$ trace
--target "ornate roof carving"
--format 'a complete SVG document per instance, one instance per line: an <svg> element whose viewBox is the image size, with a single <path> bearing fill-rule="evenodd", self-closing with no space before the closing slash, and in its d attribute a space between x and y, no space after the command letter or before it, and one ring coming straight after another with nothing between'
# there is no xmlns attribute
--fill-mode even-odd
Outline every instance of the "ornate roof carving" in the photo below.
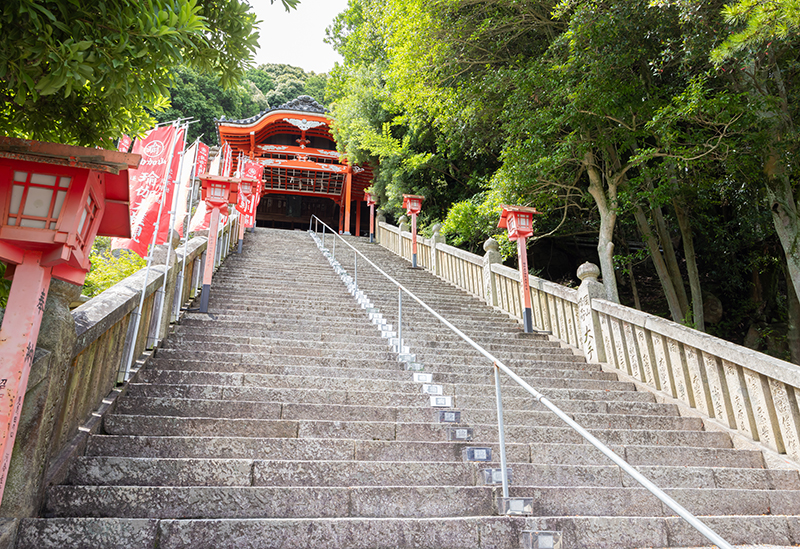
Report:
<svg viewBox="0 0 800 549"><path fill-rule="evenodd" d="M236 124L245 125L254 123L270 112L286 110L321 114L325 114L329 112L326 108L313 99L310 95L302 95L293 100L273 108L264 110L252 117L245 119L227 119L224 115L219 119L215 119L215 121L227 124Z"/></svg>

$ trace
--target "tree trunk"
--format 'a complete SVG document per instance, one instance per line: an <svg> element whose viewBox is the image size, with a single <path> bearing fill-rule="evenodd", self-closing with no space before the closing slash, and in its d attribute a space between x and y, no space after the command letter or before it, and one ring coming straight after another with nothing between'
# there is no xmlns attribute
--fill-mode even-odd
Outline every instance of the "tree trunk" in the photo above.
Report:
<svg viewBox="0 0 800 549"><path fill-rule="evenodd" d="M689 308L689 304L682 276L678 263L674 247L660 206L651 206L657 232L663 253L668 272L677 296L683 318L685 318Z"/></svg>
<svg viewBox="0 0 800 549"><path fill-rule="evenodd" d="M690 220L686 211L680 203L679 200L673 199L673 204L676 214L677 219L682 236L683 244L692 301L692 307L694 323L695 328L701 331L705 331L703 299L693 240L692 230Z"/></svg>
<svg viewBox="0 0 800 549"><path fill-rule="evenodd" d="M788 271L784 264L784 273L787 285L788 311L788 320L787 341L790 353L791 361L796 364L800 364L800 301L794 291L792 291L792 285Z"/></svg>
<svg viewBox="0 0 800 549"><path fill-rule="evenodd" d="M791 285L796 297L800 298L800 219L789 178L782 173L767 179L766 189L774 225L784 251Z"/></svg>
<svg viewBox="0 0 800 549"><path fill-rule="evenodd" d="M589 191L597 205L601 220L597 247L598 251L601 271L607 299L619 304L619 299L613 260L614 245L613 240L613 233L617 215L616 211L617 181L609 181L608 195L604 187L601 174L595 165L593 153L587 152L584 158L584 166L590 179Z"/></svg>
<svg viewBox="0 0 800 549"><path fill-rule="evenodd" d="M663 287L672 318L676 322L682 322L684 318L681 311L680 304L666 265L659 249L658 242L651 230L644 211L640 205L636 205L634 213L637 224L643 237L647 244L660 281Z"/></svg>

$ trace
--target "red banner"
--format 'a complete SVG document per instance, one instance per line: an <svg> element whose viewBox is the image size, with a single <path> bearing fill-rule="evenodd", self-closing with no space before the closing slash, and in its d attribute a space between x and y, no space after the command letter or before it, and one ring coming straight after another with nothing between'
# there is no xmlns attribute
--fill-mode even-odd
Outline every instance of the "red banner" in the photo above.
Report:
<svg viewBox="0 0 800 549"><path fill-rule="evenodd" d="M242 174L241 178L253 181L253 190L255 191L257 186L258 186L256 182L261 181L264 168L264 166L256 162L245 162L242 167L241 174ZM235 208L241 213L247 216L254 207L252 202L255 198L252 196L246 196L241 191L238 195L238 201Z"/></svg>
<svg viewBox="0 0 800 549"><path fill-rule="evenodd" d="M118 143L118 151L127 153L130 149L131 143L132 141L130 136L123 134Z"/></svg>
<svg viewBox="0 0 800 549"><path fill-rule="evenodd" d="M162 216L157 237L156 244L165 242L169 227L169 211L172 200L173 186L168 183L174 179L178 168L180 158L179 153L183 146L183 129L179 130L172 125L152 129L143 140L135 140L132 153L143 155L139 168L129 172L130 189L131 239L112 239L112 249L127 248L144 258L147 254L148 247L151 242L158 215L159 205L163 195L166 202L162 210ZM168 192L163 191L166 183Z"/></svg>
<svg viewBox="0 0 800 549"><path fill-rule="evenodd" d="M195 176L206 173L208 169L209 147L201 142L198 142L198 150L196 164Z"/></svg>
<svg viewBox="0 0 800 549"><path fill-rule="evenodd" d="M211 209L207 208L206 201L200 201L194 215L191 220L189 228L190 232L205 230L209 229L211 216ZM219 222L221 227L227 223L229 216L227 207L223 207L220 211L220 218Z"/></svg>
<svg viewBox="0 0 800 549"><path fill-rule="evenodd" d="M232 166L232 149L228 143L224 143L220 154L221 154L223 160L221 162L219 175L226 177L230 177Z"/></svg>

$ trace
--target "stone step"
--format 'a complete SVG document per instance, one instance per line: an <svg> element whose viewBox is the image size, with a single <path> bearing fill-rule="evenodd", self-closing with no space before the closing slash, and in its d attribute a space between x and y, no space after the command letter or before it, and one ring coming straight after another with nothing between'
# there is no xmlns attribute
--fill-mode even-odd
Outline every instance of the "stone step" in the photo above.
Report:
<svg viewBox="0 0 800 549"><path fill-rule="evenodd" d="M448 440L449 432L452 426L445 424L382 422L378 421L302 420L225 419L216 418L123 415L111 414L104 419L105 433L114 435L187 436L215 436L221 433L237 437L280 438L308 438L370 440L423 441L435 442ZM729 434L718 432L693 431L589 429L590 433L605 444L628 445L669 445L716 448L732 448ZM507 425L505 431L506 441L514 443L562 443L581 444L586 440L571 428L550 426L543 427ZM497 425L471 424L473 444L492 443L498 442Z"/></svg>
<svg viewBox="0 0 800 549"><path fill-rule="evenodd" d="M483 484L485 463L428 462L308 461L294 461L239 459L142 458L113 457L80 457L71 468L68 484L92 485L255 486L470 486ZM797 471L708 467L667 466L663 467L638 466L638 471L661 487L788 490L800 490L800 478ZM533 486L572 486L639 487L638 483L614 465L575 465L514 463L511 471L512 485Z"/></svg>
<svg viewBox="0 0 800 549"><path fill-rule="evenodd" d="M227 373L280 373L298 367L327 368L354 368L362 370L385 370L404 371L404 366L395 359L379 361L355 358L306 357L278 354L259 357L258 361L254 360L238 361L231 360L227 361L222 360L211 362L204 360L180 358L180 354L166 355L159 350L151 363L160 369L194 370L207 371L212 363L215 371ZM541 362L509 361L508 366L521 376L534 375L545 372L553 376L561 376L562 371L569 370L594 374L603 372L598 364L553 361ZM484 363L460 364L437 362L428 362L422 365L425 372L447 374L486 375L487 371L492 372Z"/></svg>
<svg viewBox="0 0 800 549"><path fill-rule="evenodd" d="M189 398L151 397L136 397L127 395L117 405L116 412L143 415L162 415L188 417L213 417L271 419L321 419L368 421L436 421L433 407L410 406L344 405L287 402L233 401ZM653 403L567 401L554 401L562 411L577 418L584 414L607 417L609 421L621 421L632 414L636 416L628 420L631 426L648 424L638 422L657 421L663 416L674 417L678 416L677 408L673 405ZM538 402L533 409L504 409L504 419L510 423L536 420L537 424L552 425L561 425L561 421L554 421L555 415ZM471 408L467 417L486 423L492 423L496 413L496 407ZM541 422L542 417L548 418Z"/></svg>
<svg viewBox="0 0 800 549"><path fill-rule="evenodd" d="M462 450L475 444L456 442L374 441L370 440L233 437L96 435L90 439L86 452L87 456L266 459L304 460L407 461L463 462ZM713 464L718 467L763 468L763 458L759 452L726 448L710 448L643 446L612 446L610 448L633 465L672 465L679 463L688 466L706 466ZM585 444L538 443L534 444L508 443L506 448L508 462L578 465L607 465L610 460L597 450ZM499 456L499 450L496 444L484 444L493 449L493 456Z"/></svg>
<svg viewBox="0 0 800 549"><path fill-rule="evenodd" d="M212 365L201 361L186 362L193 367L180 370L180 361L165 364L163 369L161 359L153 359L148 368L142 370L137 379L144 383L175 383L180 379L192 380L196 384L209 384L242 385L253 376L299 376L356 379L368 379L405 382L414 378L411 372L400 369L397 362L378 364L372 364L368 367L344 368L313 366L262 366L263 372L249 372L235 371L233 366L228 367L226 371L217 371L216 364ZM616 373L594 370L554 369L540 370L527 369L523 374L524 379L554 378L562 380L596 381L618 381ZM434 383L494 385L494 377L491 369L487 368L482 372L461 373L424 372L432 374ZM505 379L502 383L502 387L515 385L515 382Z"/></svg>
<svg viewBox="0 0 800 549"><path fill-rule="evenodd" d="M171 519L167 520L114 518L110 519L84 518L23 519L17 538L17 549L63 549L67 547L81 547L97 549L128 549L134 547L144 549L213 549L234 546L238 549L305 549L323 546L327 549L372 549L389 546L398 549L518 549L524 519L517 517L438 517L429 519L394 518L286 519Z"/></svg>
<svg viewBox="0 0 800 549"><path fill-rule="evenodd" d="M366 486L362 487L182 486L79 486L61 485L48 488L45 514L58 517L191 518L328 518L351 517L390 518L489 516L496 512L495 501L499 487L465 486ZM542 517L563 515L660 517L674 514L664 504L643 488L582 487L514 486L510 490L510 497L533 497L533 516ZM800 504L799 491L674 488L664 491L690 512L717 515L787 515L795 512Z"/></svg>
<svg viewBox="0 0 800 549"><path fill-rule="evenodd" d="M708 545L708 540L679 517L586 516L582 517L568 516L531 518L526 520L526 529L541 531L562 531L562 545L571 549L607 549L672 548ZM781 516L774 514L763 516L737 515L727 516L710 516L703 514L697 517L731 544L759 544L756 549L765 549L762 544L786 546L800 544L800 525L797 516Z"/></svg>
<svg viewBox="0 0 800 549"><path fill-rule="evenodd" d="M281 375L271 374L215 373L169 370L162 370L157 374L144 372L137 381L140 383L151 384L219 385L279 388L300 388L334 390L346 390L354 388L379 392L419 393L422 383L414 382L409 372L404 372L404 380L397 379L385 380L372 378L316 376ZM542 376L528 376L526 381L532 385L543 388L559 388L630 391L635 390L635 384L613 380L601 380L548 377ZM447 383L438 378L445 377L436 374L431 384L441 384L444 394L461 395L494 394L495 388L493 378L486 377L482 383ZM513 380L507 379L501 386L503 395L514 396L522 396L521 389Z"/></svg>
<svg viewBox="0 0 800 549"><path fill-rule="evenodd" d="M49 488L45 510L48 515L61 517L188 518L321 518L344 517L436 517L489 516L494 514L494 488L469 486L403 487L265 487L169 486L163 487L141 486L75 486L62 485Z"/></svg>
<svg viewBox="0 0 800 549"><path fill-rule="evenodd" d="M217 400L237 400L275 402L346 404L378 406L428 406L431 398L419 390L413 393L389 392L376 392L353 389L349 390L251 387L202 385L130 384L127 391L130 396L145 397ZM629 391L574 389L542 389L542 394L554 401L559 400L603 402L655 403L654 395L648 393ZM495 403L495 395L486 393L486 395L460 395L453 398L453 405L462 409L479 408L491 408ZM503 406L510 410L531 408L533 398L522 396L524 392L519 392L519 396L503 396Z"/></svg>

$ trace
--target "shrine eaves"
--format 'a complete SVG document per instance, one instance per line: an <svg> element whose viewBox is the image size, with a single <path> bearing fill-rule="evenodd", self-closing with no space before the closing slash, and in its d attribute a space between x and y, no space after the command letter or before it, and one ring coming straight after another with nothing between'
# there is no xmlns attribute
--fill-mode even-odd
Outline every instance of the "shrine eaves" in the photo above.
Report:
<svg viewBox="0 0 800 549"><path fill-rule="evenodd" d="M364 232L361 213L366 207L364 191L372 183L373 171L369 165L350 165L336 150L336 145L330 130L331 119L327 110L312 98L304 95L290 102L262 112L252 118L240 120L215 120L221 145L227 142L232 149L234 161L231 174L236 171L239 157L256 161L264 165L262 199L256 217L257 225L290 228L307 227L311 215L315 214L342 232L360 234Z"/></svg>

